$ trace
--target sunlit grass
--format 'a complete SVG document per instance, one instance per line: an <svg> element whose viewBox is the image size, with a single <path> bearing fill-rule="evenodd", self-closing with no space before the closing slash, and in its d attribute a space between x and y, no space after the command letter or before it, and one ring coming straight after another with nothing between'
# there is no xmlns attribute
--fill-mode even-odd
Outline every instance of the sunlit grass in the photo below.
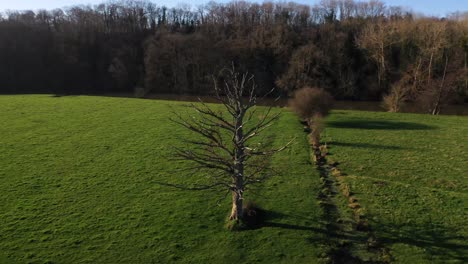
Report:
<svg viewBox="0 0 468 264"><path fill-rule="evenodd" d="M223 228L230 209L229 197L217 205L216 201L223 197L224 192L196 191L185 191L162 186L158 182L190 184L206 176L187 171L181 172L189 164L171 160L174 146L184 147L180 140L194 135L168 120L172 111L186 111L181 103L151 100L78 96L67 97L31 96L0 96L0 263L153 263L170 263L176 261L182 263L279 263L317 263L327 236L323 232L320 209L316 202L319 185L319 179L310 163L309 150L302 128L293 115L286 111L278 123L267 133L279 146L296 137L292 147L276 156L272 162L277 173L263 185L248 193L247 199L255 201L276 218L269 220L273 225L259 229L232 233Z"/></svg>
<svg viewBox="0 0 468 264"><path fill-rule="evenodd" d="M192 184L206 175L181 170L189 167L187 163L172 160L173 146L186 147L179 139L193 137L191 133L169 121L172 111L190 111L177 102L135 99L79 96L55 97L44 95L0 96L0 263L254 263L325 263L331 240L326 232L324 216L317 199L321 186L318 174L310 160L309 147L301 126L293 114L284 109L281 119L265 134L278 146L296 138L292 147L274 157L272 161L276 174L257 188L250 190L247 199L255 201L269 213L268 225L259 229L239 232L229 232L223 227L230 208L229 196L217 206L216 201L223 197L224 192L179 190L163 186L157 183ZM466 213L468 164L466 145L468 141L468 122L466 117L459 117L348 111L335 111L328 119L323 140L327 142L330 162L336 161L366 214L376 235L390 251L396 263L466 263L467 245Z"/></svg>
<svg viewBox="0 0 468 264"><path fill-rule="evenodd" d="M467 151L468 133L468 118L465 117L383 113L356 111L335 111L327 120L326 140L331 153L330 160L337 161L342 171L348 174L346 181L351 185L351 189L360 200L378 237L389 247L396 263L466 263L468 254L468 237L466 207L468 199L468 155Z"/></svg>

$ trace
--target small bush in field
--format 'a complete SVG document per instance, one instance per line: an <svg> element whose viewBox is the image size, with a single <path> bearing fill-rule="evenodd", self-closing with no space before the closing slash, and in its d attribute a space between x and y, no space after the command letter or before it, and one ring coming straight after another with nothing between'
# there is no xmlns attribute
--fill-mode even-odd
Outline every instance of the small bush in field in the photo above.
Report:
<svg viewBox="0 0 468 264"><path fill-rule="evenodd" d="M312 121L310 126L311 130L311 138L313 146L318 147L320 146L320 136L324 129L324 124L322 116L318 114L317 114L312 117Z"/></svg>
<svg viewBox="0 0 468 264"><path fill-rule="evenodd" d="M382 104L385 109L390 112L400 112L402 107L407 99L410 91L410 87L406 86L404 82L402 80L401 82L394 84L391 89L389 94L385 95L383 98Z"/></svg>
<svg viewBox="0 0 468 264"><path fill-rule="evenodd" d="M296 91L295 91L292 99L290 99L289 104L299 117L307 121L308 125L311 126L311 122L314 116L319 116L323 117L328 115L332 105L333 99L329 93L321 89L315 88L305 87Z"/></svg>
<svg viewBox="0 0 468 264"><path fill-rule="evenodd" d="M307 125L307 129L304 131L311 132L310 137L311 143L315 148L319 148L320 144L320 135L324 129L323 117L328 115L332 105L333 99L329 93L321 89L316 88L304 87L304 88L297 90L294 94L292 99L290 99L289 104L299 117L306 121Z"/></svg>

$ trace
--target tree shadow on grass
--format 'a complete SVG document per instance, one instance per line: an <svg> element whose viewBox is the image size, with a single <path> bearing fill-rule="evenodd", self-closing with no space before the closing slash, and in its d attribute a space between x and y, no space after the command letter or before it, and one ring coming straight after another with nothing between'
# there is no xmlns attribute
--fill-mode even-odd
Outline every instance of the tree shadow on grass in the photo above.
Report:
<svg viewBox="0 0 468 264"><path fill-rule="evenodd" d="M64 92L65 93L55 93L50 95L50 97L54 98L69 97L77 97L81 95L79 94L68 93ZM85 95L84 93L83 95Z"/></svg>
<svg viewBox="0 0 468 264"><path fill-rule="evenodd" d="M468 255L467 238L461 235L457 235L457 231L446 226L434 224L414 224L410 223L402 224L371 222L371 228L375 233L380 244L387 248L394 244L400 244L417 247L433 258L437 258L443 261L454 261L461 263L468 263ZM325 228L319 228L306 225L292 224L304 222L304 220L309 220L306 216L285 214L273 211L265 211L265 221L260 228L278 228L290 230L295 230L310 231L311 235L309 239L311 243L326 243L330 239L343 239L351 242L366 243L357 230L331 232Z"/></svg>
<svg viewBox="0 0 468 264"><path fill-rule="evenodd" d="M376 130L431 130L436 129L436 127L422 124L406 122L394 121L379 121L367 119L352 119L354 120L336 121L331 121L327 122L328 127L341 128L363 129Z"/></svg>
<svg viewBox="0 0 468 264"><path fill-rule="evenodd" d="M315 237L311 236L309 241L316 241L323 242L324 237L338 239L346 239L352 241L357 241L361 239L351 234L342 232L338 232L338 230L334 230L334 232L330 232L330 231L326 226L331 223L321 222L321 227L315 227L304 224L306 225L292 224L294 223L309 222L307 221L314 222L305 216L290 214L285 214L278 212L265 210L265 218L263 224L257 228L278 228L290 230L295 230L312 231L311 235L317 234L321 236Z"/></svg>
<svg viewBox="0 0 468 264"><path fill-rule="evenodd" d="M350 147L357 148L364 148L375 149L392 150L396 150L409 149L409 148L397 146L382 145L366 143L354 143L340 142L334 141L329 143L330 146Z"/></svg>
<svg viewBox="0 0 468 264"><path fill-rule="evenodd" d="M290 224L295 223L307 221L308 217L296 215L294 216L278 212L269 210L263 210L264 216L263 222L261 226L258 227L262 228L269 227L273 227L294 230L301 230L312 231L321 233L325 233L327 230L304 225Z"/></svg>
<svg viewBox="0 0 468 264"><path fill-rule="evenodd" d="M294 230L298 230L311 231L316 232L323 233L326 231L321 229L307 226L305 226L290 224L274 222L266 221L265 223L264 221L263 227L273 227L285 229Z"/></svg>
<svg viewBox="0 0 468 264"><path fill-rule="evenodd" d="M410 224L384 224L372 223L371 225L375 226L377 236L379 237L382 243L387 245L394 244L401 244L415 246L426 252L431 256L440 258L444 261L460 261L460 263L468 263L468 255L467 238L461 235L457 235L457 231L449 227L435 224L422 225Z"/></svg>

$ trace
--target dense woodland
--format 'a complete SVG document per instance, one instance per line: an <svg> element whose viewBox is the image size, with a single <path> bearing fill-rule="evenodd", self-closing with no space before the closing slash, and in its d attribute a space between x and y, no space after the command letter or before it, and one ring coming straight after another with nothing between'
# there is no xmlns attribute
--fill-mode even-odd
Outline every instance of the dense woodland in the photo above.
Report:
<svg viewBox="0 0 468 264"><path fill-rule="evenodd" d="M417 15L400 7L387 6L381 1L360 2L349 0L327 0L313 6L290 3L265 2L261 4L239 1L222 4L213 2L195 7L180 4L175 8L167 8L148 1L113 1L94 6L75 6L64 9L29 11L5 11L0 18L0 93L49 92L60 94L135 92L142 94L150 92L159 93L207 94L212 87L212 76L221 68L232 63L254 74L261 93L276 86L284 95L305 86L321 87L339 99L368 100L383 100L390 110L398 111L402 102L415 101L427 105L431 111L437 111L438 105L448 102L462 102L467 100L468 16L466 12L453 14L445 18L433 18Z"/></svg>

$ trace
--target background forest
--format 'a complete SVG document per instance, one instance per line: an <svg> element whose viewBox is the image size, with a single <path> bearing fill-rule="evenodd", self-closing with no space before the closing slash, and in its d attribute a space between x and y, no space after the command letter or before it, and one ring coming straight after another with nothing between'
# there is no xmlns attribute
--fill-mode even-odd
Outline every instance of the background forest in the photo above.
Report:
<svg viewBox="0 0 468 264"><path fill-rule="evenodd" d="M467 101L468 16L466 12L453 14L444 19L420 16L400 7L388 6L379 1L359 2L351 0L325 0L313 6L290 3L265 2L261 4L239 1L222 4L213 2L196 7L181 4L174 8L167 8L148 1L113 1L94 6L76 6L65 9L30 11L7 11L0 16L0 93L40 93L73 94L137 93L141 96L148 93L194 94L201 95L210 93L212 84L211 75L232 62L242 69L254 73L261 94L275 86L284 95L305 86L321 87L338 99L367 100L383 100L390 111L398 111L402 102L417 102L436 113L439 104Z"/></svg>

